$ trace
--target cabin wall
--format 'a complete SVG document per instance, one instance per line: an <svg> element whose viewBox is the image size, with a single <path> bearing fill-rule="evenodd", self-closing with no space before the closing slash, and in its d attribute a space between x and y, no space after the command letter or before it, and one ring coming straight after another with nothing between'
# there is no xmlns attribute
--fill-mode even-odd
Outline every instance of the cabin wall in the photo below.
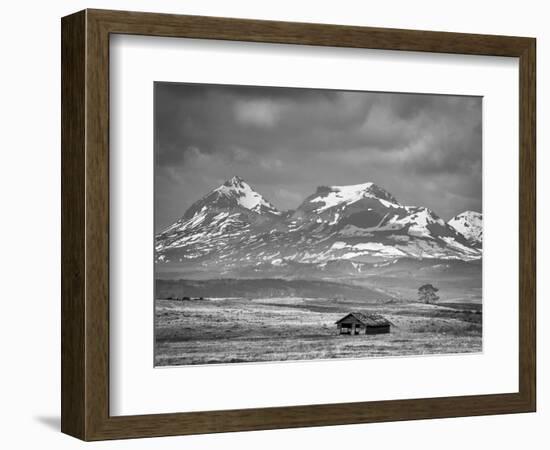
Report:
<svg viewBox="0 0 550 450"><path fill-rule="evenodd" d="M364 333L365 328L360 322L356 321L344 321L346 322L338 323L337 325L337 329L339 334L350 334L352 335Z"/></svg>
<svg viewBox="0 0 550 450"><path fill-rule="evenodd" d="M387 326L371 327L367 327L366 332L366 334L371 334L369 335L377 334L381 334L390 333L390 327L388 324Z"/></svg>

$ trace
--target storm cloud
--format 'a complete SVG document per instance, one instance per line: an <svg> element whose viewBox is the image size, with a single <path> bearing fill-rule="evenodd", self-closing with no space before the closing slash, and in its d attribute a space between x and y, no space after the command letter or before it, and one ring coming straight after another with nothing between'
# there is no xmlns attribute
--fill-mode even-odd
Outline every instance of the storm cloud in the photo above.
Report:
<svg viewBox="0 0 550 450"><path fill-rule="evenodd" d="M389 191L403 204L427 206L446 220L465 210L482 211L482 101L481 97L240 86L207 85L157 82L155 86L155 227L158 231L180 217L191 204L232 176L239 175L281 210L294 208L320 185L345 185L372 181Z"/></svg>

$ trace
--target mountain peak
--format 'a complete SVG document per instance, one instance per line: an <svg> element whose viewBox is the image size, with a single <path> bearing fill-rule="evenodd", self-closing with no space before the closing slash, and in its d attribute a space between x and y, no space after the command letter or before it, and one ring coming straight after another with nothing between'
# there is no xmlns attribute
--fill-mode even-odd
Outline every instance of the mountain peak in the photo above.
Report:
<svg viewBox="0 0 550 450"><path fill-rule="evenodd" d="M260 214L265 212L278 215L282 214L277 209L260 194L253 189L242 177L234 176L226 181L220 186L212 191L207 197L211 197L218 203L221 199L223 204L228 204L242 207Z"/></svg>
<svg viewBox="0 0 550 450"><path fill-rule="evenodd" d="M471 244L481 245L483 239L482 214L475 211L467 210L457 215L448 221L448 224L467 239Z"/></svg>
<svg viewBox="0 0 550 450"><path fill-rule="evenodd" d="M453 219L462 218L460 217L475 218L481 218L482 216L482 214L478 212L470 210L467 210L453 217Z"/></svg>
<svg viewBox="0 0 550 450"><path fill-rule="evenodd" d="M224 182L222 186L231 187L241 187L245 184L247 184L243 178L239 176L233 176L232 178Z"/></svg>
<svg viewBox="0 0 550 450"><path fill-rule="evenodd" d="M309 202L323 204L315 211L321 212L337 205L344 204L350 204L355 202L364 198L372 198L398 205L398 201L388 192L384 189L371 182L361 183L362 184L339 186L318 186L315 197Z"/></svg>

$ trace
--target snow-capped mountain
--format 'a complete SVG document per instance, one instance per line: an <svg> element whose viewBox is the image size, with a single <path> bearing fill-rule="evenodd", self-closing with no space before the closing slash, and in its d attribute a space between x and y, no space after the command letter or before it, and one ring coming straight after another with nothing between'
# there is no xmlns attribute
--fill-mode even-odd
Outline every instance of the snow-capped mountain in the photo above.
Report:
<svg viewBox="0 0 550 450"><path fill-rule="evenodd" d="M459 214L447 222L452 227L459 233L466 238L467 241L472 245L478 247L482 246L483 237L482 214L474 211L466 211Z"/></svg>
<svg viewBox="0 0 550 450"><path fill-rule="evenodd" d="M452 259L468 261L481 258L480 247L472 245L468 238L427 208L401 205L390 193L373 183L367 183L349 186L321 186L294 211L280 212L241 178L234 177L209 193L189 208L181 218L156 237L156 258L159 263L181 267L198 265L206 270L223 272L232 268L245 269L249 267L280 267L290 264L313 265L322 268L342 260L360 270L361 264L382 259L410 257L415 258Z"/></svg>
<svg viewBox="0 0 550 450"><path fill-rule="evenodd" d="M253 190L241 177L235 176L210 192L200 200L192 205L186 212L184 218L190 218L193 216L205 206L209 208L216 208L227 209L240 207L254 212L260 214L267 214L280 215L281 213L270 203L264 199L262 195Z"/></svg>
<svg viewBox="0 0 550 450"><path fill-rule="evenodd" d="M155 249L158 260L163 261L167 259L166 254L175 251L182 256L177 259L194 259L219 252L226 248L239 245L241 238L247 236L252 228L259 229L267 224L271 224L274 218L281 216L281 212L267 201L240 177L233 177L192 205L179 220L167 228L156 237Z"/></svg>

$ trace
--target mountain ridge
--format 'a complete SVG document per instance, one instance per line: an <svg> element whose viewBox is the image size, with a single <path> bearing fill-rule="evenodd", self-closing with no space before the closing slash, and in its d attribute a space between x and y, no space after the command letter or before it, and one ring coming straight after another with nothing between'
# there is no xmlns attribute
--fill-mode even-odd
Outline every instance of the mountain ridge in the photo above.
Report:
<svg viewBox="0 0 550 450"><path fill-rule="evenodd" d="M467 211L454 217L452 224L441 219L434 211L422 206L404 206L389 192L371 182L347 186L320 186L294 210L281 212L240 177L233 177L192 205L183 216L156 236L155 255L157 263L179 265L198 264L217 273L237 267L274 266L295 262L320 265L332 261L347 261L357 264L378 259L401 258L414 258L453 259L466 261L481 259L482 252L482 214ZM477 234L471 236L464 232L473 228L468 222L471 217L475 217Z"/></svg>

